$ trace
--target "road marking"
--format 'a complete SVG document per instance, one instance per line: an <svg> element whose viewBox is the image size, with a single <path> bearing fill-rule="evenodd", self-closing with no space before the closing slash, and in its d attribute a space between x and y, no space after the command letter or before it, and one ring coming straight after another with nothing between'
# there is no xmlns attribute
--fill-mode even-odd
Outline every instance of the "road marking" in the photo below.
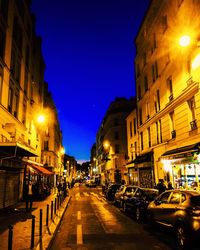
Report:
<svg viewBox="0 0 200 250"><path fill-rule="evenodd" d="M82 245L83 243L82 227L82 226L83 225L78 224L77 227L77 245Z"/></svg>
<svg viewBox="0 0 200 250"><path fill-rule="evenodd" d="M77 211L77 220L81 220L81 211Z"/></svg>

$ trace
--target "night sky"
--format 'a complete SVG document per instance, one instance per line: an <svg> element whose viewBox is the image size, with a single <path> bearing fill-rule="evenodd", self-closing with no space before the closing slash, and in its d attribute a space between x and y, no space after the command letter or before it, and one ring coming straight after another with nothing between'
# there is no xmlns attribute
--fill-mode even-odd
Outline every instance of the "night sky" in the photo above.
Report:
<svg viewBox="0 0 200 250"><path fill-rule="evenodd" d="M59 119L63 136L63 143L66 154L73 156L78 160L89 160L91 148L96 139L96 134L98 130L109 105L116 97L125 97L129 98L135 95L134 70L134 63L135 51L134 40L150 1L151 0L57 0L32 0L32 11L36 17L36 34L42 37L42 50L46 66L45 81L47 81L58 111Z"/></svg>

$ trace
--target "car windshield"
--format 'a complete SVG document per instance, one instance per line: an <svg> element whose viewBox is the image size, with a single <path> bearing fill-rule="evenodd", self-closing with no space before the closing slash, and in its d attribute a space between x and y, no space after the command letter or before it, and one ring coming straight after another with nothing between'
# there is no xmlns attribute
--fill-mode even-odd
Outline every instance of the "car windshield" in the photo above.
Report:
<svg viewBox="0 0 200 250"><path fill-rule="evenodd" d="M200 195L196 196L192 196L191 199L191 203L195 206L200 206Z"/></svg>

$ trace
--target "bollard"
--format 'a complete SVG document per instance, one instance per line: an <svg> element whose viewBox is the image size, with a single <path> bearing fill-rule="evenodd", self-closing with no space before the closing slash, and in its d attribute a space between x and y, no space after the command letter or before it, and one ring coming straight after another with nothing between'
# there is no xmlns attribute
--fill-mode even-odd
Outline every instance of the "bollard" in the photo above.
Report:
<svg viewBox="0 0 200 250"><path fill-rule="evenodd" d="M8 239L8 250L12 250L12 246L13 232L13 226L11 225L9 226Z"/></svg>
<svg viewBox="0 0 200 250"><path fill-rule="evenodd" d="M39 236L42 236L42 221L43 213L42 209L40 209L40 213L39 222Z"/></svg>
<svg viewBox="0 0 200 250"><path fill-rule="evenodd" d="M57 203L57 199L55 197L55 204L54 209L54 213L56 216Z"/></svg>
<svg viewBox="0 0 200 250"><path fill-rule="evenodd" d="M51 219L53 222L53 201L51 201Z"/></svg>
<svg viewBox="0 0 200 250"><path fill-rule="evenodd" d="M36 216L32 215L32 224L31 237L31 249L35 248L34 247L34 241L35 227L35 217Z"/></svg>
<svg viewBox="0 0 200 250"><path fill-rule="evenodd" d="M47 204L46 215L46 225L48 228L49 215L49 204Z"/></svg>

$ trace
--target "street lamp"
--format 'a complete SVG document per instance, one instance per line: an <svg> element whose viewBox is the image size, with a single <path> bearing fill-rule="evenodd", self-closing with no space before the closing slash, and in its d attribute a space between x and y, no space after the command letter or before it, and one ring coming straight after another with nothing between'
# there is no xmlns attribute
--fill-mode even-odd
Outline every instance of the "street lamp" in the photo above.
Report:
<svg viewBox="0 0 200 250"><path fill-rule="evenodd" d="M191 39L189 35L184 35L180 37L179 41L179 45L182 47L186 47L190 45Z"/></svg>

